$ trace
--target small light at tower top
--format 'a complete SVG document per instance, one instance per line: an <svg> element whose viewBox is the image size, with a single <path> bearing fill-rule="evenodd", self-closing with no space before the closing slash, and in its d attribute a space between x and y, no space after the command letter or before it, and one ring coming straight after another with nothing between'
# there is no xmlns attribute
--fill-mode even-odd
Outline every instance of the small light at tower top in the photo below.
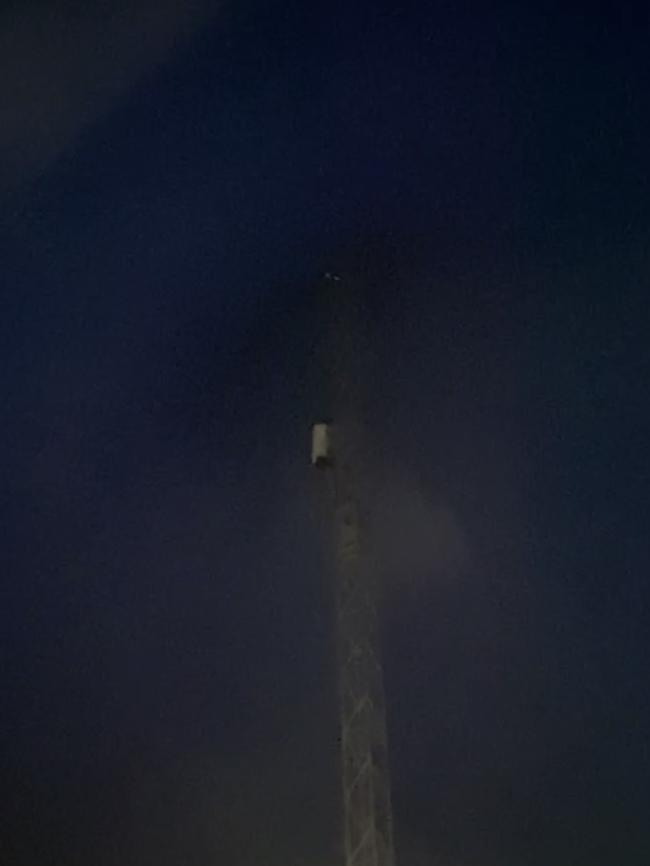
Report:
<svg viewBox="0 0 650 866"><path fill-rule="evenodd" d="M314 423L312 430L312 454L311 459L312 465L318 468L325 468L331 466L332 462L330 426L324 422Z"/></svg>

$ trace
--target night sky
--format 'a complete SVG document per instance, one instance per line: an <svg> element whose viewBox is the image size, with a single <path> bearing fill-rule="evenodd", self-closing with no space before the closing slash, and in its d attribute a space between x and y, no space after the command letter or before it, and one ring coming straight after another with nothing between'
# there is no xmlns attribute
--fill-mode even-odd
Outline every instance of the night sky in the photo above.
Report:
<svg viewBox="0 0 650 866"><path fill-rule="evenodd" d="M345 267L364 292L369 475L375 506L374 556L385 589L384 650L398 866L589 866L650 863L650 665L648 515L650 190L648 15L620 4L604 14L593 4L519 4L487 10L456 3L138 0L116 3L21 0L0 9L0 222L2 427L0 662L0 862L9 866L253 866L333 866L341 862L332 576L328 568L322 500L309 464L309 424L323 413L321 272Z"/></svg>

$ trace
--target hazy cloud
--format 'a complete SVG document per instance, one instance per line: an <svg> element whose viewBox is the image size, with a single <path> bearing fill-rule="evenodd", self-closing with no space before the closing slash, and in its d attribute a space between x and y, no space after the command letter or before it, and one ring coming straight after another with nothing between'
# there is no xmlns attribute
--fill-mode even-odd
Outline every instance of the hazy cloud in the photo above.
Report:
<svg viewBox="0 0 650 866"><path fill-rule="evenodd" d="M137 0L85 4L66 0L50 3L32 1L11 4L0 13L0 185L5 188L29 179L49 165L71 146L81 131L112 108L126 92L153 68L163 62L197 30L217 8L216 0Z"/></svg>
<svg viewBox="0 0 650 866"><path fill-rule="evenodd" d="M433 491L428 491L415 475L403 467L391 467L378 472L372 483L370 492L372 545L377 569L389 592L405 589L416 590L430 580L443 580L456 579L466 570L470 556L468 540L457 516L449 505L437 500Z"/></svg>

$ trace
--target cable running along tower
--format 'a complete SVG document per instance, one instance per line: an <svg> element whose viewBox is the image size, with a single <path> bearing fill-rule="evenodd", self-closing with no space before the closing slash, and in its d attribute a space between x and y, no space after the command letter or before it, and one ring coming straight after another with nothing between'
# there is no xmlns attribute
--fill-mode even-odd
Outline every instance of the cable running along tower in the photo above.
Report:
<svg viewBox="0 0 650 866"><path fill-rule="evenodd" d="M363 441L360 419L361 361L358 299L350 282L328 273L323 284L332 311L329 371L333 413L332 423L315 423L312 434L312 463L325 477L332 495L337 599L337 638L339 677L341 756L345 866L395 866L383 679L379 650L377 591L366 549L361 488Z"/></svg>

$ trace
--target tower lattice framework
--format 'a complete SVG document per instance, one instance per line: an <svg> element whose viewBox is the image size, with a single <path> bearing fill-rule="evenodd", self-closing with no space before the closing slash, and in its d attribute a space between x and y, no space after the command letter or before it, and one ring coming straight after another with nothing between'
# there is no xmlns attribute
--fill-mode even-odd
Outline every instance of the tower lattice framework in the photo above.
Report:
<svg viewBox="0 0 650 866"><path fill-rule="evenodd" d="M353 324L359 319L349 288L340 278L329 276L329 283L335 281L334 356L332 367L335 417L331 427L331 459L329 467L334 495L334 520L337 591L337 640L339 675L341 755L345 866L391 866L395 865L383 673L380 658L378 592L369 557L361 479L363 461L361 457L365 437L360 422L360 372L358 331Z"/></svg>

